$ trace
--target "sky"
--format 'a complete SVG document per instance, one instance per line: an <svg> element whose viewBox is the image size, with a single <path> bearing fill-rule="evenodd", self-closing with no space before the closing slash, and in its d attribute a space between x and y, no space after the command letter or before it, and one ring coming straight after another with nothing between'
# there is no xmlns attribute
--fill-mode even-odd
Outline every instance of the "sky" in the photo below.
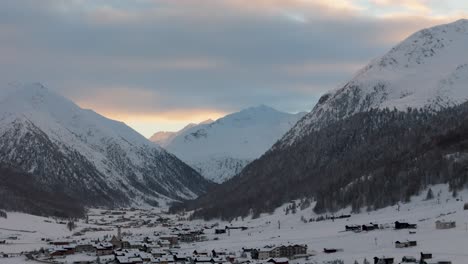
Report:
<svg viewBox="0 0 468 264"><path fill-rule="evenodd" d="M1 0L0 8L0 87L13 83L39 82L69 98L84 108L90 108L107 117L123 121L147 137L158 131L176 131L191 122L200 122L210 118L214 119L248 107L265 104L286 112L310 111L322 93L344 84L360 68L418 30L468 17L468 1L462 0L217 0Z"/></svg>

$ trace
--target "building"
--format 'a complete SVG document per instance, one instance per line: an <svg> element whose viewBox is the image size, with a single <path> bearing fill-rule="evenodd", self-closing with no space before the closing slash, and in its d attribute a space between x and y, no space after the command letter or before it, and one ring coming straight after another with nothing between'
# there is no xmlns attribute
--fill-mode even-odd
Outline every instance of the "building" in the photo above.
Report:
<svg viewBox="0 0 468 264"><path fill-rule="evenodd" d="M178 236L174 235L162 235L164 236L160 236L160 240L165 240L169 241L170 245L173 246L177 245L178 244L178 240L179 240Z"/></svg>
<svg viewBox="0 0 468 264"><path fill-rule="evenodd" d="M403 242L397 241L395 243L395 247L398 248L404 248L417 246L417 241L407 241Z"/></svg>
<svg viewBox="0 0 468 264"><path fill-rule="evenodd" d="M307 245L300 245L296 244L296 245L281 246L272 248L264 248L258 251L258 259L263 260L269 259L272 258L286 258L290 259L293 258L298 255L306 255L307 253Z"/></svg>
<svg viewBox="0 0 468 264"><path fill-rule="evenodd" d="M374 264L394 264L394 258L390 258L382 257L383 258L374 257Z"/></svg>
<svg viewBox="0 0 468 264"><path fill-rule="evenodd" d="M272 257L269 257L274 254L270 252L274 251L273 250L272 248L263 248L258 251L258 259L261 260L266 260Z"/></svg>
<svg viewBox="0 0 468 264"><path fill-rule="evenodd" d="M448 221L450 222L442 221L438 220L437 222L436 220L436 229L448 229L455 228L456 226L456 222L454 221Z"/></svg>
<svg viewBox="0 0 468 264"><path fill-rule="evenodd" d="M403 222L396 221L395 224L395 229L415 229L417 228L417 224L411 224Z"/></svg>
<svg viewBox="0 0 468 264"><path fill-rule="evenodd" d="M415 257L411 256L404 256L402 259L402 263L417 263L417 259Z"/></svg>
<svg viewBox="0 0 468 264"><path fill-rule="evenodd" d="M379 229L379 228L378 224L374 224L370 223L369 225L362 225L362 231L371 231Z"/></svg>
<svg viewBox="0 0 468 264"><path fill-rule="evenodd" d="M359 225L349 225L351 226L346 225L345 228L346 231L353 231L358 232L356 231L361 231L361 226Z"/></svg>
<svg viewBox="0 0 468 264"><path fill-rule="evenodd" d="M99 244L95 244L94 247L96 251L96 255L99 256L109 255L113 254L113 245L109 243L97 243Z"/></svg>
<svg viewBox="0 0 468 264"><path fill-rule="evenodd" d="M279 264L287 264L289 263L289 259L287 258L269 258L271 259L267 260L268 263Z"/></svg>

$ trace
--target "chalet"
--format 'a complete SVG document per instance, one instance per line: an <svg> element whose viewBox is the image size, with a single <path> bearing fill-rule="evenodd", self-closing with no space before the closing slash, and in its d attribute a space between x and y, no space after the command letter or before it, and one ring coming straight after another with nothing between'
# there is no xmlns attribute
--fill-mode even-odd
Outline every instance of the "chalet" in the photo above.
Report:
<svg viewBox="0 0 468 264"><path fill-rule="evenodd" d="M226 233L226 229L215 229L215 234L225 234Z"/></svg>
<svg viewBox="0 0 468 264"><path fill-rule="evenodd" d="M271 259L267 260L268 263L279 264L287 264L289 263L289 259L287 258L269 258Z"/></svg>
<svg viewBox="0 0 468 264"><path fill-rule="evenodd" d="M394 258L387 258L383 257L383 258L374 257L374 264L393 264L394 262Z"/></svg>
<svg viewBox="0 0 468 264"><path fill-rule="evenodd" d="M415 257L409 256L404 256L402 259L402 263L417 263L417 259Z"/></svg>
<svg viewBox="0 0 468 264"><path fill-rule="evenodd" d="M428 259L432 259L432 253L425 253L421 252L420 255L420 259L422 263L423 261Z"/></svg>
<svg viewBox="0 0 468 264"><path fill-rule="evenodd" d="M0 244L6 244L6 240L2 240L1 239Z"/></svg>
<svg viewBox="0 0 468 264"><path fill-rule="evenodd" d="M49 256L50 255L52 257L62 256L71 255L75 253L74 246L67 245L69 246L58 246L50 250Z"/></svg>
<svg viewBox="0 0 468 264"><path fill-rule="evenodd" d="M370 223L370 225L362 225L362 231L371 231L379 229L379 228L378 224L374 224Z"/></svg>
<svg viewBox="0 0 468 264"><path fill-rule="evenodd" d="M162 240L165 240L169 241L171 246L177 245L178 243L178 236L174 235L163 235L165 236L160 236L161 241Z"/></svg>
<svg viewBox="0 0 468 264"><path fill-rule="evenodd" d="M341 252L344 250L342 249L330 248L326 249L328 248L324 248L323 252L329 254L334 253Z"/></svg>
<svg viewBox="0 0 468 264"><path fill-rule="evenodd" d="M454 221L443 221L438 220L435 224L436 224L436 229L440 229L438 230L444 229L448 229L455 228L456 226L456 222Z"/></svg>
<svg viewBox="0 0 468 264"><path fill-rule="evenodd" d="M248 227L242 226L237 227L231 226L226 226L225 229L228 230L226 229L237 230L241 230L243 231L248 229Z"/></svg>
<svg viewBox="0 0 468 264"><path fill-rule="evenodd" d="M95 250L94 246L90 243L83 242L85 243L78 243L75 247L75 252L81 253L82 252L94 252Z"/></svg>
<svg viewBox="0 0 468 264"><path fill-rule="evenodd" d="M395 247L398 248L404 248L417 246L417 241L408 241L404 242L396 241L395 243Z"/></svg>
<svg viewBox="0 0 468 264"><path fill-rule="evenodd" d="M417 228L417 224L411 224L403 222L396 221L395 224L395 229L399 230L400 229L415 229Z"/></svg>
<svg viewBox="0 0 468 264"><path fill-rule="evenodd" d="M361 231L361 226L359 225L349 225L351 226L346 225L345 228L346 231Z"/></svg>
<svg viewBox="0 0 468 264"><path fill-rule="evenodd" d="M97 243L99 244L95 244L94 246L96 253L97 256L110 255L113 253L113 245L109 243Z"/></svg>

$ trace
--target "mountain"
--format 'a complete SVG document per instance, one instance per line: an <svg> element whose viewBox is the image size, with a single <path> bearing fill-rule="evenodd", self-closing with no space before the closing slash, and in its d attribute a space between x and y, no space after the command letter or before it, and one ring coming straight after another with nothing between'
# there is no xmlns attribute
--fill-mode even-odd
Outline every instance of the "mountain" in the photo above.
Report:
<svg viewBox="0 0 468 264"><path fill-rule="evenodd" d="M40 84L34 84L7 88L0 95L0 165L33 177L39 191L51 194L59 192L79 201L81 205L92 206L104 205L109 206L144 204L155 205L181 199L192 199L205 192L211 184L191 168L171 154L151 142L123 123L108 119L90 110L83 110L69 100L49 90Z"/></svg>
<svg viewBox="0 0 468 264"><path fill-rule="evenodd" d="M171 210L186 209L195 210L194 217L231 219L235 217L270 212L287 202L296 199L315 201L315 212L332 212L350 206L355 212L365 208L371 210L409 200L428 185L438 183L449 183L456 196L456 191L467 186L468 150L468 126L468 90L466 86L468 82L468 20L461 20L453 23L423 30L411 36L382 57L375 60L358 72L354 78L344 86L325 94L310 113L303 118L279 141L260 158L247 165L240 174L197 199L175 207Z"/></svg>
<svg viewBox="0 0 468 264"><path fill-rule="evenodd" d="M198 124L194 123L191 123L187 125L182 129L176 132L166 131L162 131L154 133L149 139L151 141L157 144L162 147L166 147L175 137L196 126L199 125L208 124L214 121L210 120L212 119L208 119Z"/></svg>
<svg viewBox="0 0 468 264"><path fill-rule="evenodd" d="M453 23L422 30L414 34L393 48L383 56L372 61L357 73L355 77L343 86L324 94L310 113L293 127L283 138L278 147L290 145L313 130L318 129L331 122L345 118L357 113L376 108L382 109L386 108L402 110L409 108L420 108L437 111L446 107L458 105L468 99L468 90L466 86L468 79L468 54L466 50L468 43L468 19L462 19Z"/></svg>
<svg viewBox="0 0 468 264"><path fill-rule="evenodd" d="M249 163L260 156L268 149L302 117L305 113L293 114L281 112L264 105L252 107L226 116L215 121L208 120L197 125L190 124L180 131L174 133L162 140L154 140L164 134L156 133L153 137L154 142L158 143L169 151L194 168L207 178L216 182L223 182L238 173Z"/></svg>

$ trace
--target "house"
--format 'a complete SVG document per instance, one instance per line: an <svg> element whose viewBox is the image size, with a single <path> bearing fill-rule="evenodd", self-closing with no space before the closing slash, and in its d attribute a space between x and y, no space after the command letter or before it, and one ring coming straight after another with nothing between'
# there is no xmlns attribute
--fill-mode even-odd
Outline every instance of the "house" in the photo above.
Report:
<svg viewBox="0 0 468 264"><path fill-rule="evenodd" d="M109 243L97 243L99 244L95 244L94 246L96 253L97 256L111 255L113 252L113 245Z"/></svg>
<svg viewBox="0 0 468 264"><path fill-rule="evenodd" d="M417 228L417 224L411 224L403 222L396 221L395 224L395 229L415 229Z"/></svg>
<svg viewBox="0 0 468 264"><path fill-rule="evenodd" d="M324 249L324 253L330 254L332 253L341 252L344 250L342 249L328 248L329 249L325 248Z"/></svg>
<svg viewBox="0 0 468 264"><path fill-rule="evenodd" d="M402 263L417 263L417 259L415 257L409 256L404 256L402 259Z"/></svg>
<svg viewBox="0 0 468 264"><path fill-rule="evenodd" d="M382 258L374 257L374 264L393 264L394 262L394 258L388 258L384 257Z"/></svg>
<svg viewBox="0 0 468 264"><path fill-rule="evenodd" d="M422 263L424 261L422 260L432 259L432 253L425 253L421 252L420 255L420 259Z"/></svg>
<svg viewBox="0 0 468 264"><path fill-rule="evenodd" d="M75 252L81 253L82 252L94 252L95 250L94 246L90 243L83 242L85 243L78 243L75 247Z"/></svg>
<svg viewBox="0 0 468 264"><path fill-rule="evenodd" d="M361 226L359 225L349 225L351 226L346 225L345 228L346 231L361 231Z"/></svg>
<svg viewBox="0 0 468 264"><path fill-rule="evenodd" d="M49 255L52 257L62 256L71 255L75 253L74 246L67 246L66 248L63 246L58 246L56 247L51 249Z"/></svg>
<svg viewBox="0 0 468 264"><path fill-rule="evenodd" d="M165 240L169 241L171 246L177 245L178 243L178 236L174 235L163 235L165 236L160 236L160 240Z"/></svg>
<svg viewBox="0 0 468 264"><path fill-rule="evenodd" d="M215 234L225 234L226 233L226 229L215 229Z"/></svg>
<svg viewBox="0 0 468 264"><path fill-rule="evenodd" d="M436 229L440 229L438 230L444 229L448 229L455 228L456 226L456 222L454 221L443 221L438 220L435 224L436 224Z"/></svg>
<svg viewBox="0 0 468 264"><path fill-rule="evenodd" d="M379 229L379 228L378 224L374 224L370 223L370 225L362 225L362 231L371 231Z"/></svg>
<svg viewBox="0 0 468 264"><path fill-rule="evenodd" d="M408 241L404 242L396 241L395 243L395 247L398 248L404 248L417 246L417 241Z"/></svg>
<svg viewBox="0 0 468 264"><path fill-rule="evenodd" d="M468 210L468 203L465 203L464 206L464 210Z"/></svg>
<svg viewBox="0 0 468 264"><path fill-rule="evenodd" d="M268 263L279 264L287 264L289 263L289 259L287 258L269 258L271 259L267 260Z"/></svg>

